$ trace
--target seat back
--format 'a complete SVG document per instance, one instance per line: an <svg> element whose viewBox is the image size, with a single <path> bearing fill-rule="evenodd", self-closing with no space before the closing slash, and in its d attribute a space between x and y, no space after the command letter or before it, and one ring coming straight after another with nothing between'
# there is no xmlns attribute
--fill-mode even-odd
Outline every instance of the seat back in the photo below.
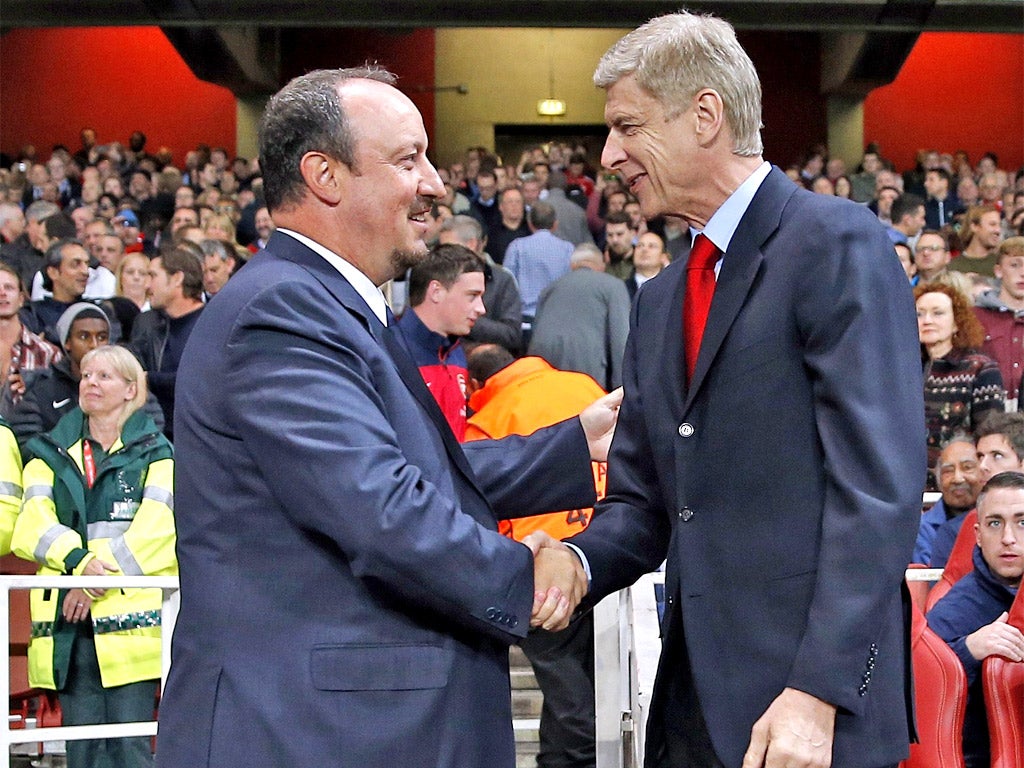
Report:
<svg viewBox="0 0 1024 768"><path fill-rule="evenodd" d="M1013 662L999 656L992 656L984 660L982 667L982 677L988 721L991 755L991 768L1021 768L1024 764L1024 662ZM1024 590L1019 590L1009 612L1008 623L1024 631Z"/></svg>
<svg viewBox="0 0 1024 768"><path fill-rule="evenodd" d="M962 735L968 688L966 676L962 664L954 651L928 627L923 612L915 603L912 607L912 661L914 680L914 695L919 743L910 745L910 757L901 764L901 768L964 768Z"/></svg>
<svg viewBox="0 0 1024 768"><path fill-rule="evenodd" d="M926 612L947 593L958 580L973 570L973 551L976 544L976 535L974 527L977 522L977 510L973 509L966 514L944 570L942 577L929 592L926 605Z"/></svg>
<svg viewBox="0 0 1024 768"><path fill-rule="evenodd" d="M916 581L907 579L907 586L911 599L915 606L923 612L925 608L928 595L933 583L926 581ZM929 569L927 565L911 563L906 570L922 570Z"/></svg>

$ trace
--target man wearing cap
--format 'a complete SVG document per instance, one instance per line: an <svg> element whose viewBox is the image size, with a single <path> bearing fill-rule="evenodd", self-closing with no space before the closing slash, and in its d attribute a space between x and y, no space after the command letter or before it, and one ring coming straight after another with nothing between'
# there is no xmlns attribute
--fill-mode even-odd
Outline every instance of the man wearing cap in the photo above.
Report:
<svg viewBox="0 0 1024 768"><path fill-rule="evenodd" d="M65 354L62 358L48 367L25 376L26 391L20 402L15 406L10 418L11 426L21 447L33 436L52 430L63 415L78 405L81 360L88 351L110 343L112 331L110 320L100 306L87 302L78 302L68 306L56 323L56 331ZM163 414L156 399L150 393L144 409L153 418L158 427L162 427Z"/></svg>
<svg viewBox="0 0 1024 768"><path fill-rule="evenodd" d="M126 253L140 252L143 251L143 241L140 235L140 225L138 217L132 209L124 209L117 214L113 219L113 223L118 234L125 244L125 249Z"/></svg>

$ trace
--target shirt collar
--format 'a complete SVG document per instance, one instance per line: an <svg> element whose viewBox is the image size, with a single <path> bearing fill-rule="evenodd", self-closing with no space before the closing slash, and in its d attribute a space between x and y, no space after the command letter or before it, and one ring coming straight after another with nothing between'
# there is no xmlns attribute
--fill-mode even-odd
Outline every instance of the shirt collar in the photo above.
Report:
<svg viewBox="0 0 1024 768"><path fill-rule="evenodd" d="M319 255L340 273L352 286L383 325L387 327L387 302L380 288L373 284L370 278L353 265L322 245L301 234L286 228L279 227L277 231L289 235Z"/></svg>
<svg viewBox="0 0 1024 768"><path fill-rule="evenodd" d="M712 216L702 232L724 255L739 224L757 191L771 170L771 164L765 161L749 175L745 181L733 192ZM695 237L698 231L691 228L691 234Z"/></svg>

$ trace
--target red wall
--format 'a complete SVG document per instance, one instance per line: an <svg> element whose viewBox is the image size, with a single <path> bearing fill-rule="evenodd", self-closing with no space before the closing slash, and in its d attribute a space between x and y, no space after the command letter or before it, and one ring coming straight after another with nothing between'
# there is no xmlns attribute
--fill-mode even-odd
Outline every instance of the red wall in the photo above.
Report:
<svg viewBox="0 0 1024 768"><path fill-rule="evenodd" d="M186 152L200 143L226 147L233 155L236 141L235 99L229 90L198 80L158 28L131 28L15 29L0 38L0 70L3 74L3 92L0 107L0 149L14 155L24 143L35 143L39 156L46 159L53 144L63 143L73 152L80 148L79 130L87 125L96 129L100 144L116 140L126 144L134 129L147 134L147 150L152 152L164 145L172 148L176 165L182 166Z"/></svg>
<svg viewBox="0 0 1024 768"><path fill-rule="evenodd" d="M864 102L864 142L878 141L885 157L892 159L900 170L912 169L918 148L935 148L944 153L965 149L974 163L986 150L995 152L1003 169L1015 169L1024 165L1024 35L940 33L930 33L921 35L897 78L892 84L874 90Z"/></svg>

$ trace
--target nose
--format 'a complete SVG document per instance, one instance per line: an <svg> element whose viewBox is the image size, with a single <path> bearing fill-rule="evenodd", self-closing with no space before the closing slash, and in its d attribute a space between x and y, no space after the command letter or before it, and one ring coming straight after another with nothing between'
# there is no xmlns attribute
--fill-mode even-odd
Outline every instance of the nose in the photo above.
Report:
<svg viewBox="0 0 1024 768"><path fill-rule="evenodd" d="M475 312L477 317L482 316L486 313L486 309L483 302L482 297L477 297L473 304L473 308Z"/></svg>
<svg viewBox="0 0 1024 768"><path fill-rule="evenodd" d="M626 154L623 150L618 136L616 130L610 130L603 149L601 157L601 161L602 165L608 168L615 168L626 159Z"/></svg>
<svg viewBox="0 0 1024 768"><path fill-rule="evenodd" d="M443 182L432 164L425 158L423 162L425 166L419 188L419 194L425 197L438 198L445 196L445 190Z"/></svg>

